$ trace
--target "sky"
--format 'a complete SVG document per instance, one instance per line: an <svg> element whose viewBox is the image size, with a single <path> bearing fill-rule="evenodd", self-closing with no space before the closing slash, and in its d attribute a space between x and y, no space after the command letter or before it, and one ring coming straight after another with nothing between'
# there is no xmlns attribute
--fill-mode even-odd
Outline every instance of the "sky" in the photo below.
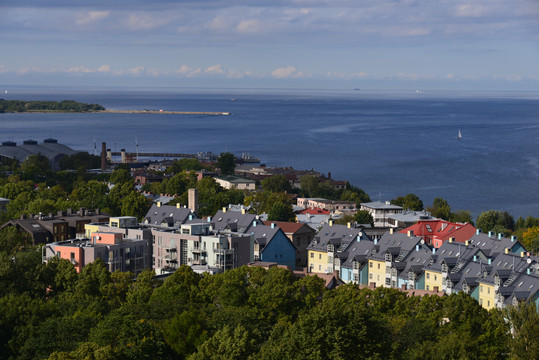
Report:
<svg viewBox="0 0 539 360"><path fill-rule="evenodd" d="M0 87L9 85L122 86L257 88L340 88L539 91L539 0L225 0L46 0L0 0Z"/></svg>

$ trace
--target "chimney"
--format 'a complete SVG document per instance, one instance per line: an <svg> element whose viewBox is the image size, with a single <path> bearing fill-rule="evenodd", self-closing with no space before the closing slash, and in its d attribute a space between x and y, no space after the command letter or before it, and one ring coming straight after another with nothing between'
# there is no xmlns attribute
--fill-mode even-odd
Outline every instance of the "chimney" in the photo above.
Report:
<svg viewBox="0 0 539 360"><path fill-rule="evenodd" d="M376 237L374 240L374 244L377 245L378 241L378 240Z"/></svg>
<svg viewBox="0 0 539 360"><path fill-rule="evenodd" d="M274 229L275 227L275 223L271 223L271 228Z"/></svg>
<svg viewBox="0 0 539 360"><path fill-rule="evenodd" d="M522 258L525 257L525 252L523 251L521 251L520 255Z"/></svg>
<svg viewBox="0 0 539 360"><path fill-rule="evenodd" d="M511 242L515 242L517 240L517 236L515 235L511 235Z"/></svg>
<svg viewBox="0 0 539 360"><path fill-rule="evenodd" d="M193 214L191 214L193 213L189 214L188 218L190 221L193 220Z"/></svg>
<svg viewBox="0 0 539 360"><path fill-rule="evenodd" d="M126 153L125 149L121 149L121 161L122 163L126 163L127 162Z"/></svg>
<svg viewBox="0 0 539 360"><path fill-rule="evenodd" d="M498 233L498 239L502 239L504 234L502 233Z"/></svg>
<svg viewBox="0 0 539 360"><path fill-rule="evenodd" d="M226 213L227 209L227 207L223 207L222 210L223 213Z"/></svg>
<svg viewBox="0 0 539 360"><path fill-rule="evenodd" d="M474 255L473 258L473 262L477 262L477 255Z"/></svg>
<svg viewBox="0 0 539 360"><path fill-rule="evenodd" d="M358 234L356 238L357 242L360 242L362 238L362 234L360 234L362 233Z"/></svg>
<svg viewBox="0 0 539 360"><path fill-rule="evenodd" d="M333 226L333 220L329 220L328 224L330 225L328 226Z"/></svg>
<svg viewBox="0 0 539 360"><path fill-rule="evenodd" d="M527 274L529 275L531 272L530 268L527 268L526 271Z"/></svg>
<svg viewBox="0 0 539 360"><path fill-rule="evenodd" d="M469 244L469 240L466 240L465 242L465 246L467 246L468 248Z"/></svg>
<svg viewBox="0 0 539 360"><path fill-rule="evenodd" d="M489 237L494 237L495 236L495 232L491 231L489 231L488 234Z"/></svg>
<svg viewBox="0 0 539 360"><path fill-rule="evenodd" d="M505 254L509 254L509 250L511 250L509 248L505 248L504 254L505 252Z"/></svg>
<svg viewBox="0 0 539 360"><path fill-rule="evenodd" d="M414 235L413 231L411 230L410 229L407 233L408 238L409 237L413 237Z"/></svg>
<svg viewBox="0 0 539 360"><path fill-rule="evenodd" d="M106 149L107 156L107 160L111 162L112 162L112 153L111 149Z"/></svg>
<svg viewBox="0 0 539 360"><path fill-rule="evenodd" d="M245 208L242 208L241 210L241 214L244 215L246 214L246 212Z"/></svg>
<svg viewBox="0 0 539 360"><path fill-rule="evenodd" d="M389 231L389 232L391 235L394 234L394 228L390 228Z"/></svg>
<svg viewBox="0 0 539 360"><path fill-rule="evenodd" d="M104 171L106 170L107 166L107 158L106 143L104 142L102 142L101 159L101 170Z"/></svg>
<svg viewBox="0 0 539 360"><path fill-rule="evenodd" d="M491 265L492 260L490 257L488 260L488 265Z"/></svg>
<svg viewBox="0 0 539 360"><path fill-rule="evenodd" d="M415 249L416 252L420 250L419 249L420 247L417 243L415 247L416 251Z"/></svg>
<svg viewBox="0 0 539 360"><path fill-rule="evenodd" d="M157 202L157 207L161 207L162 203L161 205L161 202Z"/></svg>
<svg viewBox="0 0 539 360"><path fill-rule="evenodd" d="M176 203L176 208L180 209L181 208L181 204L180 203Z"/></svg>
<svg viewBox="0 0 539 360"><path fill-rule="evenodd" d="M432 251L433 256L436 252L436 248L433 247L432 250Z"/></svg>
<svg viewBox="0 0 539 360"><path fill-rule="evenodd" d="M478 235L482 233L482 230L478 228L476 230L476 235Z"/></svg>
<svg viewBox="0 0 539 360"><path fill-rule="evenodd" d="M207 222L210 223L212 219L212 217L210 216L207 217Z"/></svg>
<svg viewBox="0 0 539 360"><path fill-rule="evenodd" d="M195 188L189 188L188 191L188 206L191 211L196 214L198 213L199 204L198 203L198 190Z"/></svg>
<svg viewBox="0 0 539 360"><path fill-rule="evenodd" d="M257 222L255 221L254 220L252 225L254 226L252 227L256 227L257 226Z"/></svg>
<svg viewBox="0 0 539 360"><path fill-rule="evenodd" d="M349 221L347 224L347 228L350 229L351 228L351 224Z"/></svg>
<svg viewBox="0 0 539 360"><path fill-rule="evenodd" d="M455 238L454 237L450 237L449 239L449 243L453 243L455 240Z"/></svg>

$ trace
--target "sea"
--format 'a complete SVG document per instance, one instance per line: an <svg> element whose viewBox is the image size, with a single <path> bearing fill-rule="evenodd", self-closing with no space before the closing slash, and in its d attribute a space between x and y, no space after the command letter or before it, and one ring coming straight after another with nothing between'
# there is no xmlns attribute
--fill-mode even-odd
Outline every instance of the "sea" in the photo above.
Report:
<svg viewBox="0 0 539 360"><path fill-rule="evenodd" d="M0 140L20 143L29 139L41 141L49 136L76 150L100 153L102 141L115 152L124 149L129 152L146 152L193 153L202 152L231 152L237 155L248 153L258 158L268 167L292 166L296 169L313 169L339 180L346 180L367 192L373 201L385 201L410 193L418 195L428 207L437 196L446 199L453 210L469 210L474 217L487 210L509 211L514 217L539 216L539 92L485 92L459 91L340 89L228 89L190 88L76 88L22 86L0 86L0 98L28 100L74 100L87 103L98 103L112 110L153 110L207 112L231 112L229 116L201 115L97 113L72 114L66 113L0 113ZM462 138L456 139L460 130Z"/></svg>

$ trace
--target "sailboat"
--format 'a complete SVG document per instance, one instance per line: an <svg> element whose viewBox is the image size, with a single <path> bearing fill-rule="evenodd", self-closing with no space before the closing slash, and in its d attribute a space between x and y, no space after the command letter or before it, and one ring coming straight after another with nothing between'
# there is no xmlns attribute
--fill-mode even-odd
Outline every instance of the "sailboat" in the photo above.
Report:
<svg viewBox="0 0 539 360"><path fill-rule="evenodd" d="M460 130L459 128L458 135L457 134L456 139L462 139L462 135Z"/></svg>

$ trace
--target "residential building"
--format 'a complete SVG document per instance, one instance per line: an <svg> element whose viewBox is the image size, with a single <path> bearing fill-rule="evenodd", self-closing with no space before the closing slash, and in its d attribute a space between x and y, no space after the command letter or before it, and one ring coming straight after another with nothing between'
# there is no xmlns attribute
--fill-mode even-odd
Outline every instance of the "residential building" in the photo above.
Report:
<svg viewBox="0 0 539 360"><path fill-rule="evenodd" d="M426 243L436 248L440 248L443 243L451 238L453 238L455 242L464 243L472 237L476 232L476 228L472 225L468 223L456 223L438 219L432 220L422 220L400 231L405 234L408 231L413 231L414 234L424 239Z"/></svg>
<svg viewBox="0 0 539 360"><path fill-rule="evenodd" d="M305 267L308 265L307 258L307 248L310 243L316 234L316 230L315 230L306 224L291 222L263 221L264 225L270 226L273 224L282 229L285 234L292 242L296 248L296 267Z"/></svg>
<svg viewBox="0 0 539 360"><path fill-rule="evenodd" d="M241 190L256 190L256 182L252 180L242 178L237 176L229 175L220 175L214 177L217 183L226 189L233 189L233 188Z"/></svg>
<svg viewBox="0 0 539 360"><path fill-rule="evenodd" d="M431 220L439 220L431 216L429 212L425 210L421 211L403 210L402 212L397 214L389 215L388 222L390 227L397 228L406 228L415 224L420 221ZM419 236L416 231L413 232ZM414 230L413 228L409 230Z"/></svg>
<svg viewBox="0 0 539 360"><path fill-rule="evenodd" d="M296 265L296 248L292 242L281 229L273 223L269 226L259 225L255 221L249 231L254 238L254 260L256 261L273 262L290 267L291 269L295 269Z"/></svg>
<svg viewBox="0 0 539 360"><path fill-rule="evenodd" d="M106 264L109 271L113 272L117 270L124 272L131 272L136 275L146 268L152 265L146 262L148 258L147 253L150 251L145 240L128 239L124 239L121 233L96 232L92 234L91 239L74 239L46 244L42 249L43 253L43 261L46 262L54 257L64 258L70 261L74 266L77 272L81 272L84 267L99 258Z"/></svg>
<svg viewBox="0 0 539 360"><path fill-rule="evenodd" d="M334 200L329 200L321 198L297 198L297 205L305 209L313 209L317 208L329 211L337 211L352 212L357 210L356 203L352 201Z"/></svg>
<svg viewBox="0 0 539 360"><path fill-rule="evenodd" d="M70 208L66 211L60 211L55 215L51 213L47 215L42 214L34 215L27 217L23 215L21 219L11 220L2 225L3 228L10 226L17 228L19 232L26 234L32 240L34 244L41 244L83 237L85 236L85 225L90 223L103 222L108 221L109 217L107 214L103 214L98 210L93 211L82 208L77 212L73 212Z"/></svg>
<svg viewBox="0 0 539 360"><path fill-rule="evenodd" d="M403 207L391 204L388 200L385 203L378 201L374 202L366 203L361 203L360 210L368 211L372 216L374 220L374 227L391 227L389 220L393 215L399 214L403 211Z"/></svg>

